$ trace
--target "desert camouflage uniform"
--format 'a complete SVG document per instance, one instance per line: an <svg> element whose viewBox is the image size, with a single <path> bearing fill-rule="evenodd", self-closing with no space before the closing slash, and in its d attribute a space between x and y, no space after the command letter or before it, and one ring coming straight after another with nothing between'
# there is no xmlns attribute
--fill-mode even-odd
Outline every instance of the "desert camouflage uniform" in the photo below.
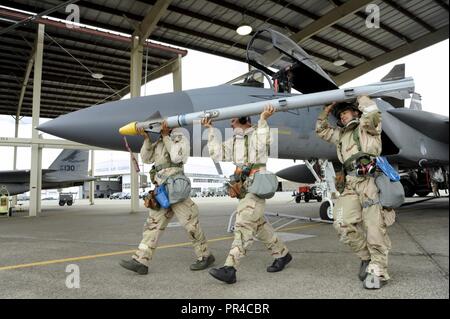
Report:
<svg viewBox="0 0 450 319"><path fill-rule="evenodd" d="M387 233L385 215L395 213L385 211L378 202L378 190L374 181L374 177L366 176L361 177L350 174L345 177L345 188L338 199L334 208L334 226L338 232L342 242L349 245L361 260L371 260L366 272L372 272L384 280L388 280L389 276L387 271L388 259L388 253L391 247L391 243ZM359 110L363 113L358 125L351 125L347 128L331 127L328 122L327 113L323 112L319 115L316 125L316 131L319 137L336 145L338 158L342 164L359 150L353 135L353 130L359 130L360 144L363 152L377 156L381 153L382 148L381 135L381 115L374 101L367 97L359 97Z"/></svg>
<svg viewBox="0 0 450 319"><path fill-rule="evenodd" d="M199 214L198 207L189 197L183 201L172 205L167 209L161 208L157 210L150 209L148 218L144 226L143 238L133 258L144 265L148 266L160 237L171 219L175 215L180 223L187 231L194 247L195 254L199 260L210 255L206 238L199 224ZM170 135L159 139L152 144L149 140L145 140L140 152L143 162L149 164L153 163L157 166L171 164L169 163L180 164L180 167L170 167L164 168L157 172L154 179L159 184L165 180L168 176L183 173L183 164L187 161L189 153L189 143L186 137L180 132L177 132L175 128Z"/></svg>
<svg viewBox="0 0 450 319"><path fill-rule="evenodd" d="M236 268L239 264L239 260L246 255L247 250L253 242L254 237L263 242L274 258L284 257L288 252L288 250L284 243L277 237L271 224L267 222L264 215L265 211L265 199L260 198L255 195L247 192L244 197L240 199L237 209L234 231L234 240L232 244L231 249L225 263L225 266L232 266ZM270 143L270 130L266 120L259 120L258 125L242 131L242 129L235 129L233 137L222 143L215 128L209 128L208 147L211 158L216 162L221 161L232 161L238 168L246 164L266 164L268 156L268 146ZM250 186L248 178L244 184L244 190ZM259 171L264 171L266 167L261 167Z"/></svg>

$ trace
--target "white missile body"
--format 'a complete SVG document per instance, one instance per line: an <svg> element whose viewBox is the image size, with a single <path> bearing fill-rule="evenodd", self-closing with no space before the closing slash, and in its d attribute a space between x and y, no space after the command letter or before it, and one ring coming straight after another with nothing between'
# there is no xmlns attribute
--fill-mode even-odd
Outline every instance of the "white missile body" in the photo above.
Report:
<svg viewBox="0 0 450 319"><path fill-rule="evenodd" d="M165 120L170 128L182 127L190 125L205 118L210 118L215 121L228 119L236 117L242 117L255 115L261 113L267 104L271 104L277 112L310 107L315 106L322 106L336 102L353 101L359 96L365 95L373 98L382 97L394 97L402 99L409 98L414 91L414 82L412 78L405 78L400 80L381 82L350 88L332 90L320 92L273 99L257 102L232 106L216 109L212 109L162 118L157 116L147 121L135 123L136 129L142 128L146 131L153 132L159 132L162 121Z"/></svg>

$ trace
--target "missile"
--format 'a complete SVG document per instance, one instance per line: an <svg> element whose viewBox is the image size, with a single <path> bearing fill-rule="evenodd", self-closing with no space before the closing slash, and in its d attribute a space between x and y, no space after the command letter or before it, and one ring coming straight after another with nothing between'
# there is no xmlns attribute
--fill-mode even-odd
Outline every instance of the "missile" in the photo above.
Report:
<svg viewBox="0 0 450 319"><path fill-rule="evenodd" d="M276 112L283 111L306 108L314 106L321 106L335 102L353 101L359 96L365 95L373 98L382 97L393 97L401 99L409 98L414 91L414 81L411 77L393 81L379 82L367 85L350 88L330 90L315 93L305 94L268 100L245 104L236 105L217 109L213 109L161 118L158 111L145 121L141 122L132 122L118 129L121 135L137 135L139 129L143 129L148 132L159 133L163 121L167 122L169 128L184 127L192 124L205 118L210 118L216 121L239 117L251 116L261 113L267 104L271 104L274 108Z"/></svg>

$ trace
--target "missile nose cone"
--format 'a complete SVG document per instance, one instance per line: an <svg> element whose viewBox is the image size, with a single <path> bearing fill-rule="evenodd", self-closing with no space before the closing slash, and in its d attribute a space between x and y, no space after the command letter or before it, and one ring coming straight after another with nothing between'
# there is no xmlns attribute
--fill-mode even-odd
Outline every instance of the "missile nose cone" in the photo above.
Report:
<svg viewBox="0 0 450 319"><path fill-rule="evenodd" d="M124 126L123 126L119 129L119 133L122 135L137 135L138 133L136 127L136 123L138 122L131 122Z"/></svg>

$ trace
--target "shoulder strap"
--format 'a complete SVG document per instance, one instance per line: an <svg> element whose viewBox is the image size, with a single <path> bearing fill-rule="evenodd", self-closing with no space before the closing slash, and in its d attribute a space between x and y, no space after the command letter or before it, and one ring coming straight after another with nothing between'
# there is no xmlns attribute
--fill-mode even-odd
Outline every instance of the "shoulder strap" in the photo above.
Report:
<svg viewBox="0 0 450 319"><path fill-rule="evenodd" d="M233 162L236 162L235 153L235 149L236 135L233 135L233 139L232 150L232 158Z"/></svg>
<svg viewBox="0 0 450 319"><path fill-rule="evenodd" d="M244 140L245 154L244 163L248 163L249 157L249 148L248 139L248 135L244 135Z"/></svg>
<svg viewBox="0 0 450 319"><path fill-rule="evenodd" d="M353 137L354 142L357 144L358 152L362 152L362 149L360 139L359 129L359 125L357 125L353 131L352 135Z"/></svg>

